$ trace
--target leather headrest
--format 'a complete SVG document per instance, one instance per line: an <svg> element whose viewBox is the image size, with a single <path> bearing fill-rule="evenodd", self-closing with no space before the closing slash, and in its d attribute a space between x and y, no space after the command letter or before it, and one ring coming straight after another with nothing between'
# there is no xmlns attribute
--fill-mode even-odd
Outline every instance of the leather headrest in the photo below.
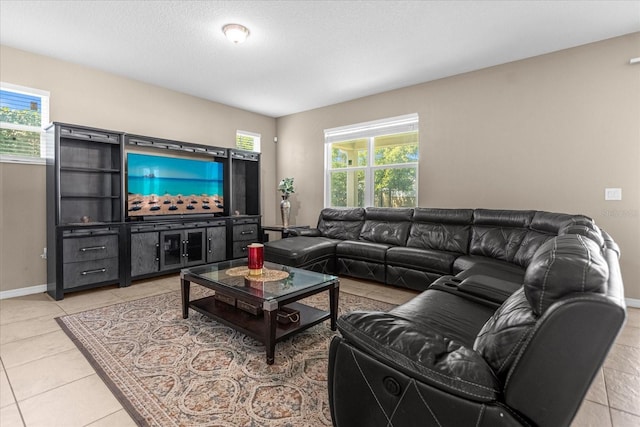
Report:
<svg viewBox="0 0 640 427"><path fill-rule="evenodd" d="M524 288L527 299L536 315L541 315L549 306L559 299L571 293L584 292L605 293L609 273L608 266L597 243L590 239L579 234L565 234L548 240L536 251L526 271L524 279Z"/></svg>

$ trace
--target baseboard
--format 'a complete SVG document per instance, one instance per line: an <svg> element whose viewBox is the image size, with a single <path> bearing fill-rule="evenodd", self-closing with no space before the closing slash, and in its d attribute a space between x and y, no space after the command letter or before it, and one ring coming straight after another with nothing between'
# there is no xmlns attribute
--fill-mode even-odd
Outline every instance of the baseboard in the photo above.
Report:
<svg viewBox="0 0 640 427"><path fill-rule="evenodd" d="M40 293L43 293L47 291L47 284L42 284L44 285L39 285L22 288L9 290L5 291L0 291L0 300L5 299L22 296Z"/></svg>
<svg viewBox="0 0 640 427"><path fill-rule="evenodd" d="M626 305L629 307L640 308L640 299L628 298L626 298Z"/></svg>

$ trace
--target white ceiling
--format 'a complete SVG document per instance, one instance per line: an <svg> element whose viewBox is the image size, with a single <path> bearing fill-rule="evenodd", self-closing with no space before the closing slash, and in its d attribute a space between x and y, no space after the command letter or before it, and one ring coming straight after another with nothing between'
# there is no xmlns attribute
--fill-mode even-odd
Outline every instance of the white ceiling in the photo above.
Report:
<svg viewBox="0 0 640 427"><path fill-rule="evenodd" d="M0 0L0 42L5 45L83 65L273 117L281 116L605 39L640 30L640 1L141 1L18 1ZM234 45L224 38L221 29L225 23L240 23L250 28L251 36L244 44Z"/></svg>

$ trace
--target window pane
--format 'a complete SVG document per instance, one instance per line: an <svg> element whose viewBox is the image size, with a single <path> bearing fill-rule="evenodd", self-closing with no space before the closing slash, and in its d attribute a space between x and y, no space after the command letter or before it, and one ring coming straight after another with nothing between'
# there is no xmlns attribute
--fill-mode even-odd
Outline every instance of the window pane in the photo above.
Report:
<svg viewBox="0 0 640 427"><path fill-rule="evenodd" d="M375 170L374 175L374 195L373 206L380 207L416 207L416 167L409 168L392 168Z"/></svg>
<svg viewBox="0 0 640 427"><path fill-rule="evenodd" d="M240 149L251 151L253 151L254 147L254 138L251 136L237 134L236 139L236 147Z"/></svg>
<svg viewBox="0 0 640 427"><path fill-rule="evenodd" d="M365 175L363 170L355 170L357 171L339 172L330 172L330 190L331 194L330 207L364 207L364 199Z"/></svg>
<svg viewBox="0 0 640 427"><path fill-rule="evenodd" d="M367 139L359 139L357 140L345 141L331 144L331 169L337 169L351 167L358 167L367 166L368 160L368 143Z"/></svg>
<svg viewBox="0 0 640 427"><path fill-rule="evenodd" d="M8 154L29 157L40 157L40 133L38 132L21 131L8 129L0 129L0 154Z"/></svg>
<svg viewBox="0 0 640 427"><path fill-rule="evenodd" d="M408 163L413 163L418 161L418 131L398 134L381 136L374 139L374 165L384 165Z"/></svg>
<svg viewBox="0 0 640 427"><path fill-rule="evenodd" d="M41 127L41 109L42 105L40 97L29 95L4 90L0 90L0 122Z"/></svg>

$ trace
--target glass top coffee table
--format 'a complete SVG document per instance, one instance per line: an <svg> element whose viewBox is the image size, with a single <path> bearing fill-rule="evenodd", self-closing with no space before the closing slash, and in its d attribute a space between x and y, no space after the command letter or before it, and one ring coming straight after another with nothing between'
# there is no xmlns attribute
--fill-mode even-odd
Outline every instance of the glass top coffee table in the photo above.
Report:
<svg viewBox="0 0 640 427"><path fill-rule="evenodd" d="M185 269L181 271L182 310L183 318L188 318L189 307L260 341L265 345L267 364L274 364L275 344L297 333L324 321L330 319L332 330L336 330L339 292L339 277L267 262L264 263L263 275L250 277L246 258ZM297 301L309 296L326 291L329 293L329 312L305 305ZM190 301L190 288L191 282L215 291L215 295Z"/></svg>

